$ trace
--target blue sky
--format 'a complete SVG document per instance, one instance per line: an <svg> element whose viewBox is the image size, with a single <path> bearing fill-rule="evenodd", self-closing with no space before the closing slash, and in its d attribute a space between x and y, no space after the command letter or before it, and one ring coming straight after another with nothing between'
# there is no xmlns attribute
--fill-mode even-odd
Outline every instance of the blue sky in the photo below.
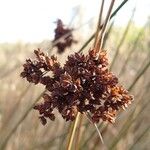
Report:
<svg viewBox="0 0 150 150"><path fill-rule="evenodd" d="M77 11L80 5L81 14L80 18L83 23L88 21L90 18L94 17L96 18L99 11L100 4L101 0L57 0L53 1L49 0L0 0L0 43L5 42L15 42L19 41L28 42L39 42L45 39L51 39L53 35L53 31L55 27L54 21L58 18L61 18L66 24L70 24L69 23L73 14ZM150 0L129 0L117 15L115 18L115 23L120 26L125 25L128 21L131 15L133 9L136 4L136 11L134 19L135 23L139 26L141 26L145 23L147 18L150 14ZM115 9L123 0L116 0L114 8ZM105 0L105 8L107 8L110 0Z"/></svg>

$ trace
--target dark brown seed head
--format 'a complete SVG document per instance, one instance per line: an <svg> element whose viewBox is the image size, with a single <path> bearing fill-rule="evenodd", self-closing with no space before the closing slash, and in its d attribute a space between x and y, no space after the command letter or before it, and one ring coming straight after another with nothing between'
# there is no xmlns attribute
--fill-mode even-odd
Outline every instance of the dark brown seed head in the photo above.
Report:
<svg viewBox="0 0 150 150"><path fill-rule="evenodd" d="M113 73L109 71L108 66L108 60L106 56L106 51L100 52L99 57L95 56L94 50L90 50L87 55L76 53L68 57L68 59L62 68L56 57L52 56L50 58L38 49L35 53L36 55L36 61L29 60L23 65L24 69L20 76L27 79L28 81L36 84L40 83L43 84L48 91L43 95L44 102L42 104L38 104L33 108L39 111L40 117L42 124L46 124L46 119L55 120L54 109L57 109L58 111L66 121L74 120L77 112L84 113L90 113L92 117L93 122L97 122L101 119L104 121L115 122L116 115L119 110L127 108L133 99L133 98L123 86L119 85L117 77ZM51 72L51 75L46 75L45 72L47 73Z"/></svg>

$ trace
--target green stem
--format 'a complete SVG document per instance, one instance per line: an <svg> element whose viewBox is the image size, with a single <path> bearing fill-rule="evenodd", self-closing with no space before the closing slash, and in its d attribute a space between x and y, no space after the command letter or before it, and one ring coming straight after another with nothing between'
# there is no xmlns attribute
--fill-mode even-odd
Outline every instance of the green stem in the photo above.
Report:
<svg viewBox="0 0 150 150"><path fill-rule="evenodd" d="M132 90L134 86L140 78L146 71L149 67L150 65L150 59L149 62L145 65L144 69L143 67L140 73L139 73L132 83L128 89L130 92Z"/></svg>
<svg viewBox="0 0 150 150"><path fill-rule="evenodd" d="M125 5L128 0L124 0L117 8L111 15L110 18L111 19L115 16L120 9ZM92 40L95 36L95 33L91 35L91 36L79 50L78 53L79 51L79 53L83 51L83 50ZM103 26L100 26L100 30L102 27Z"/></svg>
<svg viewBox="0 0 150 150"><path fill-rule="evenodd" d="M26 117L30 111L39 99L42 97L43 93L45 93L45 91L43 92L38 96L34 102L25 112L21 117L20 119L19 117L19 119L14 126L7 135L5 135L1 133L0 140L0 150L6 149L5 148L8 141L16 130L17 128L22 122Z"/></svg>
<svg viewBox="0 0 150 150"><path fill-rule="evenodd" d="M150 127L149 125L142 133L136 140L129 149L130 150L132 150L135 146L145 135L149 133Z"/></svg>
<svg viewBox="0 0 150 150"><path fill-rule="evenodd" d="M133 44L133 46L129 52L125 61L120 71L119 76L121 76L124 72L126 69L126 67L134 51L137 47L140 39L147 25L147 22L146 25L141 29L136 38Z"/></svg>
<svg viewBox="0 0 150 150"><path fill-rule="evenodd" d="M111 64L110 66L110 70L112 70L112 68L118 56L120 49L124 42L127 35L132 22L134 16L135 10L136 9L134 9L130 19L126 28L120 41L116 49L116 51Z"/></svg>

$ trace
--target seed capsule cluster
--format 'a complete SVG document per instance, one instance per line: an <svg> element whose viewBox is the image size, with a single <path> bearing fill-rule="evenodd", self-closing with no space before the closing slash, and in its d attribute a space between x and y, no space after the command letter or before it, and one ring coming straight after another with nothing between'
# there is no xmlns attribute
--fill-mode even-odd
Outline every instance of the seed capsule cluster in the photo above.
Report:
<svg viewBox="0 0 150 150"><path fill-rule="evenodd" d="M92 117L92 121L97 123L101 119L113 123L115 122L116 114L121 108L126 109L133 99L133 98L124 87L118 84L118 79L113 73L109 71L108 66L108 60L106 55L106 51L101 51L98 56L96 56L94 50L90 50L87 55L76 53L69 56L64 66L61 66L56 57L53 56L49 57L43 53L40 49L34 51L36 56L36 60L27 59L24 65L23 64L24 69L21 74L21 77L26 78L30 82L37 84L40 83L44 85L47 90L43 96L43 103L37 104L34 107L34 109L38 110L40 115L39 116L43 124L47 124L47 119L55 120L54 109L57 109L58 111L66 121L74 120L78 112L82 113L90 113ZM47 75L50 71L51 75Z"/></svg>

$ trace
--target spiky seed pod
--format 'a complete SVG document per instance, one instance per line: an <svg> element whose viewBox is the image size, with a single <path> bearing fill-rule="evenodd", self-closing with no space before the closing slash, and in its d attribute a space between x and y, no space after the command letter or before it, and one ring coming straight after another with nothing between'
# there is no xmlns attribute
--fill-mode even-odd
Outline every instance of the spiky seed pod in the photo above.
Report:
<svg viewBox="0 0 150 150"><path fill-rule="evenodd" d="M36 61L27 60L25 64L23 65L24 69L20 76L27 79L28 81L36 84L40 83L44 85L47 91L43 96L44 102L35 106L34 109L39 110L40 118L43 124L46 124L48 117L51 121L55 119L54 113L54 109L57 109L62 116L66 121L70 120L74 120L78 112L83 113L90 113L92 117L93 122L97 122L101 119L104 121L115 122L116 115L119 110L123 108L124 110L130 104L133 99L133 97L118 83L118 79L113 73L109 71L108 66L108 60L106 55L106 51L101 51L98 57L95 55L94 50L90 50L87 55L76 53L72 55L68 56L67 61L62 68L56 57L52 56L50 58L38 49L33 52L36 54ZM44 72L52 72L52 76L44 75Z"/></svg>

